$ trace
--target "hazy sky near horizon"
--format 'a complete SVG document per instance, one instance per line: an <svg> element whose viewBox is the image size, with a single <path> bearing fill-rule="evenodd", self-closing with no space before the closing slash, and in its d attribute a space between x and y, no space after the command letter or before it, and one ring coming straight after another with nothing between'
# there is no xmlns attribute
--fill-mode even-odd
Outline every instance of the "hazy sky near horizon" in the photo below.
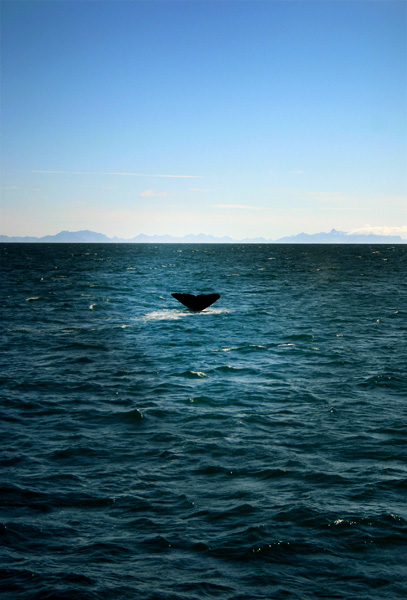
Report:
<svg viewBox="0 0 407 600"><path fill-rule="evenodd" d="M140 233L182 235L201 232L238 238L261 236L272 239L290 234L331 230L369 231L407 235L406 2L396 0L298 1L51 1L2 1L1 95L2 163L1 234L42 236L65 230L91 229L111 236L132 237Z"/></svg>

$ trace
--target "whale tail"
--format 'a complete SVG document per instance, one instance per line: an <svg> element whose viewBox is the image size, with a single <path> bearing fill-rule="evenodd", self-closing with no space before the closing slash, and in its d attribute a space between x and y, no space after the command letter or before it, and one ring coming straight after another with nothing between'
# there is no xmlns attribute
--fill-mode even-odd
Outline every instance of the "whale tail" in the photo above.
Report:
<svg viewBox="0 0 407 600"><path fill-rule="evenodd" d="M211 305L215 302L220 298L220 294L203 294L195 296L195 295L183 293L172 293L171 295L177 300L185 306L190 309L196 311L201 311L205 309Z"/></svg>

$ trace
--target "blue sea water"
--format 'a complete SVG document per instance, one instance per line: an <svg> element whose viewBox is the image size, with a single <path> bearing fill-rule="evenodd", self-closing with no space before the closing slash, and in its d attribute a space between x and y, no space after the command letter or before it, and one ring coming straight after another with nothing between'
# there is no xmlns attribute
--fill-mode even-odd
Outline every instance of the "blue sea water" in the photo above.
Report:
<svg viewBox="0 0 407 600"><path fill-rule="evenodd" d="M1 318L2 322L0 505L0 589L5 599L60 599L227 600L288 599L405 600L407 590L407 246L231 245L2 244ZM202 313L191 312L171 297L171 292L220 293L222 298Z"/></svg>

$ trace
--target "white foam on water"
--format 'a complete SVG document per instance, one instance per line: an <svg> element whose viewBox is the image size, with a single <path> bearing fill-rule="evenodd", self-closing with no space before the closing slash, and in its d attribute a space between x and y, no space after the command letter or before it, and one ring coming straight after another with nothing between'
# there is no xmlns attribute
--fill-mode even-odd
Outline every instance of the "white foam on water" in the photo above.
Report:
<svg viewBox="0 0 407 600"><path fill-rule="evenodd" d="M149 320L178 320L182 318L191 317L198 317L206 315L227 313L231 312L227 309L215 308L208 308L203 311L199 311L172 309L163 309L155 311L150 312L144 315L144 319Z"/></svg>
<svg viewBox="0 0 407 600"><path fill-rule="evenodd" d="M208 376L205 372L195 371L191 371L191 374L195 375L200 378L208 377Z"/></svg>
<svg viewBox="0 0 407 600"><path fill-rule="evenodd" d="M177 320L187 315L187 313L174 309L163 309L148 313L143 317L147 320Z"/></svg>
<svg viewBox="0 0 407 600"><path fill-rule="evenodd" d="M201 315L214 314L219 314L228 313L232 312L228 309L224 308L220 308L208 307L210 308L206 309L203 311L192 313L195 314Z"/></svg>

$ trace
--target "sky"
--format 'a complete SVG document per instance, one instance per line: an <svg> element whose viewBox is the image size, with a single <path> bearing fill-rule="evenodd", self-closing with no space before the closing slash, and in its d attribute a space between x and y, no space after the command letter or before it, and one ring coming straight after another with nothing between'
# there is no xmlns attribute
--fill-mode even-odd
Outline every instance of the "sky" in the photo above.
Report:
<svg viewBox="0 0 407 600"><path fill-rule="evenodd" d="M395 0L347 0L149 1L3 0L1 10L1 234L39 236L86 229L129 239L141 233L181 235L202 233L239 239L258 237L273 239L302 232L313 233L335 229L352 232L392 233L407 238L407 2Z"/></svg>

